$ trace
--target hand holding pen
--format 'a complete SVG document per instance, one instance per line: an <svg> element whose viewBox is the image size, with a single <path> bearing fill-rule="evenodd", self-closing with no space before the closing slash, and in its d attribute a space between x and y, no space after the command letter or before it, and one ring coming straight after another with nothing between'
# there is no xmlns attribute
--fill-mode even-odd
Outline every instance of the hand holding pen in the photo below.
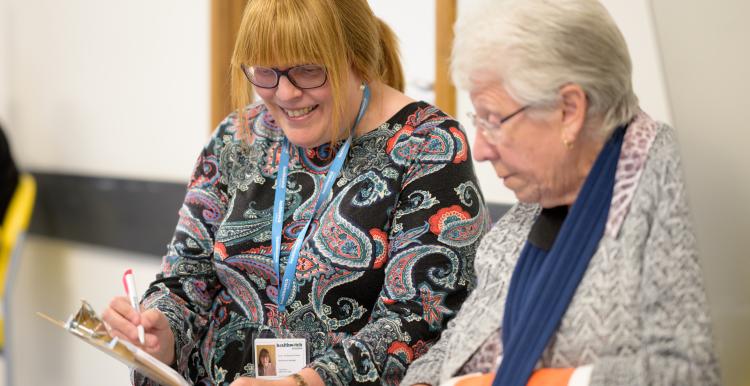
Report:
<svg viewBox="0 0 750 386"><path fill-rule="evenodd" d="M139 306L137 293L135 287L135 283L133 274L132 269L128 269L123 276L123 284L125 288L126 294L130 301L131 306L135 309L138 314L140 314L140 306ZM140 324L137 326L138 330L138 338L141 345L145 344L145 333L143 325Z"/></svg>
<svg viewBox="0 0 750 386"><path fill-rule="evenodd" d="M112 299L107 307L102 313L102 318L111 336L115 336L135 344L140 343L141 349L167 364L172 365L175 359L174 343L175 337L169 322L165 314L157 308L148 308L141 311L138 301L132 270L128 269L123 276L123 282L127 296L117 296Z"/></svg>

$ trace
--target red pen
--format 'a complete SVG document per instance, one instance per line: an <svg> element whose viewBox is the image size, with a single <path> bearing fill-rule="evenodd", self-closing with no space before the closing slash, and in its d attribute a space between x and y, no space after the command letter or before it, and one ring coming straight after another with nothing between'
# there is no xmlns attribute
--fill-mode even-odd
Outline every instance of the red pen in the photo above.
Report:
<svg viewBox="0 0 750 386"><path fill-rule="evenodd" d="M131 305L136 311L136 312L140 313L137 293L136 293L134 277L132 269L128 269L123 276L123 284L125 288L126 293L130 301ZM138 327L138 336L140 344L145 344L145 334L144 327L139 324Z"/></svg>

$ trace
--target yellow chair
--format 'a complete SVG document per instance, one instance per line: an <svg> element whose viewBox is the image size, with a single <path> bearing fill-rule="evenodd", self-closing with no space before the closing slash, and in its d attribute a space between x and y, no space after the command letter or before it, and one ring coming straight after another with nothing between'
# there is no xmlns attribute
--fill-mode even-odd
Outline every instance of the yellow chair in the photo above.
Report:
<svg viewBox="0 0 750 386"><path fill-rule="evenodd" d="M34 178L29 174L21 174L19 182L9 204L0 229L0 299L2 299L2 307L0 307L0 350L5 346L5 338L6 326L5 319L9 296L9 292L12 275L21 251L22 243L29 225L33 210L36 193L36 184Z"/></svg>

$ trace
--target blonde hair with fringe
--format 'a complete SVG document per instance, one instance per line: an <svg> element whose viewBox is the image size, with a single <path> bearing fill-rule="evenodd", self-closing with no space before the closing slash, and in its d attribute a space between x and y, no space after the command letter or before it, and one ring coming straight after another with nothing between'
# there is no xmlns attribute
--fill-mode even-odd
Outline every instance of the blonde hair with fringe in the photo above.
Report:
<svg viewBox="0 0 750 386"><path fill-rule="evenodd" d="M230 71L231 95L233 105L236 110L242 135L250 139L250 130L244 109L253 100L253 89L241 69L240 65L285 66L314 63L325 66L332 89L333 107L332 128L339 128L343 119L348 83L348 71L350 67L366 82L380 81L400 91L404 89L404 78L398 52L397 40L392 30L381 20L374 15L366 0L250 0L246 5L235 45ZM331 143L338 141L345 133L332 129Z"/></svg>

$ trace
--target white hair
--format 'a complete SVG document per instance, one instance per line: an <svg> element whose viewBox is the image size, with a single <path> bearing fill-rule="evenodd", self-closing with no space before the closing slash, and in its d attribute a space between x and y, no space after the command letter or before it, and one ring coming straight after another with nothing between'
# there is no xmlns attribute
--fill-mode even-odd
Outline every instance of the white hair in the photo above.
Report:
<svg viewBox="0 0 750 386"><path fill-rule="evenodd" d="M459 16L455 26L455 37L452 56L452 72L454 81L460 88L471 89L473 77L483 74L497 76L506 92L519 103L537 106L551 105L558 101L559 88L567 84L577 84L585 91L588 100L587 123L594 118L602 119L599 134L608 136L614 128L630 121L638 110L638 100L633 91L631 78L632 66L625 40L604 6L596 0L493 0Z"/></svg>

